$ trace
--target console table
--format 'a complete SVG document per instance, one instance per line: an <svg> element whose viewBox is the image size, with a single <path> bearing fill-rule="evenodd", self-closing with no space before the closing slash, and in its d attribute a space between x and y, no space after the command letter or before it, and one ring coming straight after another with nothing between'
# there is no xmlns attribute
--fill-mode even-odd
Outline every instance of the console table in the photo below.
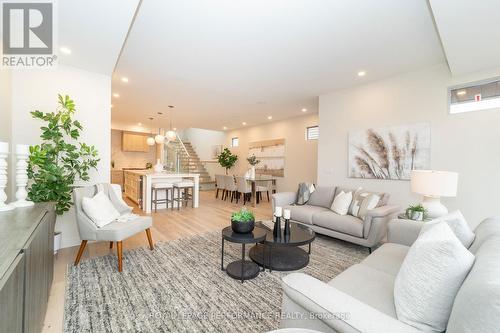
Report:
<svg viewBox="0 0 500 333"><path fill-rule="evenodd" d="M54 263L54 246L53 242L54 236L55 214L53 203L40 203L30 207L20 208L0 214L0 332L16 333L21 332L41 332L44 321L50 287L52 283Z"/></svg>

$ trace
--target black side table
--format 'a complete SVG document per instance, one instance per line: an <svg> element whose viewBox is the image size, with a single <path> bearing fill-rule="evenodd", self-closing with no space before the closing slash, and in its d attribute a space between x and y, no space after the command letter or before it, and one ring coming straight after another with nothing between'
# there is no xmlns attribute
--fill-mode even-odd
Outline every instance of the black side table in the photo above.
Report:
<svg viewBox="0 0 500 333"><path fill-rule="evenodd" d="M225 270L230 277L241 280L242 284L246 280L255 278L259 273L260 267L252 261L248 260L245 260L245 244L254 243L259 243L264 241L267 235L266 230L258 227L254 228L253 232L245 234L241 234L233 232L232 228L229 226L222 230L222 239L221 262L221 270ZM239 243L242 244L242 259L232 262L224 269L224 244L225 240L235 243Z"/></svg>

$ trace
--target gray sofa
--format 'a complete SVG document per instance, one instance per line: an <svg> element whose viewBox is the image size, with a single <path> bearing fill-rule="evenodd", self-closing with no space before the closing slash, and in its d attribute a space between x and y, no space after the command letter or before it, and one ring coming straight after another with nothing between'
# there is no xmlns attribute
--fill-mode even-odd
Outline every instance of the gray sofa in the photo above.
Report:
<svg viewBox="0 0 500 333"><path fill-rule="evenodd" d="M311 194L309 201L304 205L293 205L297 198L297 193L293 192L284 192L273 194L272 199L272 204L273 212L276 206L282 207L291 211L291 220L300 223L307 225L318 233L350 242L371 248L379 244L386 237L387 224L390 220L396 217L400 209L398 205L388 205L389 194L385 193L376 193L382 198L376 208L368 212L364 220L350 215L339 215L335 213L330 209L335 196L342 191L346 192L349 191L355 192L357 190L340 187L330 187L317 187L315 191Z"/></svg>
<svg viewBox="0 0 500 333"><path fill-rule="evenodd" d="M419 330L398 320L396 314L393 295L395 278L411 245L417 238L423 223L405 220L393 220L388 225L388 241L360 263L352 266L327 283L322 282L310 276L300 273L293 273L283 278L284 295L283 299L281 327L309 328L324 332L420 332ZM499 332L500 325L500 218L491 218L483 221L475 230L475 239L469 249L475 256L475 263L456 296L448 323L446 332L452 333L476 332L480 333Z"/></svg>

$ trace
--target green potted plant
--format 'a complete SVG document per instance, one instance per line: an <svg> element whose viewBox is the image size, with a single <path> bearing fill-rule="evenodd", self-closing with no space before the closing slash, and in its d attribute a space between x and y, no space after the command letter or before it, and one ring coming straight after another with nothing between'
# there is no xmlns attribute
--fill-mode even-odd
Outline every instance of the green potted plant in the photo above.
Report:
<svg viewBox="0 0 500 333"><path fill-rule="evenodd" d="M218 156L218 162L221 166L225 168L226 172L226 176L228 174L228 170L233 167L238 159L238 156L231 153L231 152L228 148L224 148L224 149Z"/></svg>
<svg viewBox="0 0 500 333"><path fill-rule="evenodd" d="M250 211L243 207L242 209L236 212L232 213L231 218L231 224L232 230L236 233L248 233L252 232L255 226L255 219L254 214Z"/></svg>
<svg viewBox="0 0 500 333"><path fill-rule="evenodd" d="M247 160L250 165L251 165L250 174L250 178L254 179L255 177L255 167L259 162L260 164L260 159L259 161L253 153L252 156L248 157Z"/></svg>
<svg viewBox="0 0 500 333"><path fill-rule="evenodd" d="M420 204L416 205L410 205L406 210L405 214L407 218L418 221L423 221L425 218L427 213L425 208Z"/></svg>
<svg viewBox="0 0 500 333"><path fill-rule="evenodd" d="M97 150L94 146L83 143L79 139L83 126L73 118L76 111L74 101L68 96L58 95L59 101L59 106L55 112L49 112L45 113L38 110L31 112L32 117L45 122L41 128L41 134L42 144L31 146L28 167L28 176L32 183L27 197L34 202L56 202L56 213L60 215L69 210L72 204L72 194L73 186L76 180L89 181L89 169L96 169L99 159Z"/></svg>

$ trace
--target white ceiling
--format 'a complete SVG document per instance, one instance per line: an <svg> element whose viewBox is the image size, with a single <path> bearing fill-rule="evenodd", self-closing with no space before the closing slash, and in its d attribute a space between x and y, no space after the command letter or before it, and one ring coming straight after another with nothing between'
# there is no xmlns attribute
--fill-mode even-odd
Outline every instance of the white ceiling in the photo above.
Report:
<svg viewBox="0 0 500 333"><path fill-rule="evenodd" d="M174 124L177 128L192 127L216 129L241 127L244 120L250 126L268 121L267 116L272 115L274 120L301 115L304 107L317 113L318 96L324 93L442 62L444 57L427 3L423 0L334 1L330 0L170 0L143 0L114 74L113 90L120 94L120 98L113 99L113 123L120 124L148 123L147 118L159 111L167 112L167 105L175 105ZM368 74L361 78L356 73L363 69ZM129 77L129 83L120 82L122 76Z"/></svg>
<svg viewBox="0 0 500 333"><path fill-rule="evenodd" d="M60 64L71 66L102 74L111 75L113 71L137 7L139 0L64 0L56 2L58 34L57 38L59 47L68 47L71 51L71 55L66 55L57 50Z"/></svg>
<svg viewBox="0 0 500 333"><path fill-rule="evenodd" d="M479 71L486 69L500 67L500 31L499 27L500 17L500 0L483 0L479 1L463 0L429 0L443 46L451 72L455 75L459 75Z"/></svg>

